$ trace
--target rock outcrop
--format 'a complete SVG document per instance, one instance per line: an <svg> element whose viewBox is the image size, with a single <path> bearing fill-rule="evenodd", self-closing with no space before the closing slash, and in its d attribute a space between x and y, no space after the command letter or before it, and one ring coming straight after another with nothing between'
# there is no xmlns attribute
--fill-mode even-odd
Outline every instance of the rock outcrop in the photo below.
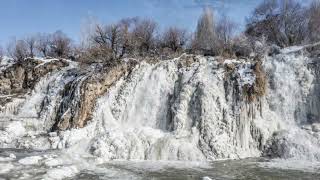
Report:
<svg viewBox="0 0 320 180"><path fill-rule="evenodd" d="M16 63L0 72L0 94L5 95L19 93L24 93L31 89L33 89L36 83L39 82L40 78L53 71L58 70L69 65L69 64L66 60L58 59L42 60L29 58L22 61Z"/></svg>
<svg viewBox="0 0 320 180"><path fill-rule="evenodd" d="M77 74L73 81L71 81L67 84L62 92L62 101L59 106L54 126L52 128L53 131L60 130L66 130L72 128L81 128L85 126L89 120L91 120L96 100L121 78L123 77L131 71L133 65L129 63L123 63L114 67L110 67L99 72L89 72L81 73Z"/></svg>

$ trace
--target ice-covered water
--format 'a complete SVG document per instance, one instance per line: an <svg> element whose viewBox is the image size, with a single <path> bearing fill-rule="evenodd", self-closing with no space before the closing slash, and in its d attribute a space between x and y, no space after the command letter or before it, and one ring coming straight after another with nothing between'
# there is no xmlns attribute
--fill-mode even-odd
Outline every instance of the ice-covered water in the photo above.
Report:
<svg viewBox="0 0 320 180"><path fill-rule="evenodd" d="M79 179L83 180L92 179L116 179L120 180L129 179L144 179L165 180L169 179L176 180L228 180L241 179L245 180L264 179L295 179L299 180L310 179L319 179L320 163L303 162L303 165L299 160L298 162L286 161L282 162L278 161L271 161L267 159L255 159L229 160L209 162L163 161L116 161L102 162L92 157L87 157L83 160L79 161L75 158L71 161L67 161L68 157L60 152L54 151L48 151L42 152L22 150L6 149L0 149L0 178L7 179Z"/></svg>
<svg viewBox="0 0 320 180"><path fill-rule="evenodd" d="M1 108L0 146L4 148L14 148L2 150L0 177L60 179L67 178L87 179L91 178L112 179L149 179L153 176L157 179L207 179L238 179L275 178L312 179L318 176L320 153L320 139L318 79L319 79L316 61L296 52L287 51L274 57L266 57L262 63L267 75L267 91L265 96L250 102L242 91L245 86L253 86L257 78L252 69L254 63L242 60L227 60L223 63L212 57L195 57L195 62L189 65L183 64L179 58L153 64L141 62L128 74L115 83L106 93L97 99L92 119L84 128L49 133L57 117L58 104L64 101L61 93L68 82L80 83L85 75L75 76L77 67L74 65L58 72L53 72L44 77L29 94L15 99ZM278 158L278 160L252 159L208 162L216 160L256 158L261 157ZM230 73L224 66L231 64L235 69ZM43 152L16 150L17 149L47 150ZM9 172L20 169L21 171L15 175Z"/></svg>

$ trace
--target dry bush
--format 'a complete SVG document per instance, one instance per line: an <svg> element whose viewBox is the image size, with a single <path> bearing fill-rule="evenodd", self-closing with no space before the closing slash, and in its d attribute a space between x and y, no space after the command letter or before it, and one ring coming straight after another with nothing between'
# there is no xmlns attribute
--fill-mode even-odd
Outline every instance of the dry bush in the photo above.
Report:
<svg viewBox="0 0 320 180"><path fill-rule="evenodd" d="M267 77L265 72L262 66L262 61L260 60L258 61L257 61L253 68L253 71L256 77L256 80L254 86L254 93L259 97L261 97L265 95L266 93L267 81Z"/></svg>
<svg viewBox="0 0 320 180"><path fill-rule="evenodd" d="M92 47L84 49L79 52L79 56L78 61L85 64L98 63L104 63L110 65L116 63L115 59L113 59L112 53L111 49L107 48L103 48L99 46L100 47Z"/></svg>
<svg viewBox="0 0 320 180"><path fill-rule="evenodd" d="M253 67L253 72L255 75L256 79L253 85L244 85L242 91L249 102L252 102L259 98L263 97L266 93L267 83L267 77L265 72L262 66L262 61L258 60L254 66Z"/></svg>
<svg viewBox="0 0 320 180"><path fill-rule="evenodd" d="M232 48L232 52L238 57L248 57L253 53L253 49L252 40L246 36L244 35L240 35L234 39L234 42Z"/></svg>

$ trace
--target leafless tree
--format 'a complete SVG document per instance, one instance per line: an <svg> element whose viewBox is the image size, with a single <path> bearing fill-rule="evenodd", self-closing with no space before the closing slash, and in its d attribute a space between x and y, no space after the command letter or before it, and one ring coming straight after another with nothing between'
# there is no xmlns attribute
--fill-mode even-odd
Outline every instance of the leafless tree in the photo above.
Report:
<svg viewBox="0 0 320 180"><path fill-rule="evenodd" d="M133 40L132 36L133 26L137 22L138 18L125 18L116 23L108 25L96 24L93 32L89 35L90 39L91 43L90 47L87 47L85 51L87 53L86 57L96 58L101 59L109 63L114 63L118 59L122 58L123 56L132 52L134 48Z"/></svg>
<svg viewBox="0 0 320 180"><path fill-rule="evenodd" d="M219 41L218 45L219 43L218 47L224 50L231 50L232 40L233 37L235 32L236 26L236 24L230 19L225 15L222 15L222 16L219 20L216 26L216 28L217 40Z"/></svg>
<svg viewBox="0 0 320 180"><path fill-rule="evenodd" d="M33 58L35 54L36 44L36 36L32 35L28 36L24 39L26 46L27 44L28 52L28 57L29 57Z"/></svg>
<svg viewBox="0 0 320 180"><path fill-rule="evenodd" d="M205 51L213 51L215 47L216 39L215 27L213 10L211 8L207 7L208 8L205 8L201 17L199 18L197 27L195 35L195 38L193 43L195 47L194 48L198 50Z"/></svg>
<svg viewBox="0 0 320 180"><path fill-rule="evenodd" d="M141 55L145 53L150 51L153 46L155 45L154 41L155 39L155 35L157 28L157 23L150 19L142 19L144 20L139 20L135 22L134 28L132 34L132 39L135 47L137 47L140 54Z"/></svg>
<svg viewBox="0 0 320 180"><path fill-rule="evenodd" d="M106 39L108 43L110 46L112 53L113 58L116 59L120 53L120 51L119 53L121 47L122 41L122 32L121 25L119 24L113 24L105 27L106 35Z"/></svg>
<svg viewBox="0 0 320 180"><path fill-rule="evenodd" d="M36 47L39 52L45 57L49 56L48 55L49 50L50 52L50 43L51 45L50 39L50 35L48 34L42 33L44 34L38 34L36 43Z"/></svg>
<svg viewBox="0 0 320 180"><path fill-rule="evenodd" d="M7 49L8 55L16 61L21 61L28 57L28 46L24 40L18 40L14 39L7 45Z"/></svg>
<svg viewBox="0 0 320 180"><path fill-rule="evenodd" d="M94 35L93 36L94 44L98 45L96 47L102 49L100 50L104 50L103 52L107 53L111 52L112 59L116 59L120 57L123 53L122 54L123 44L124 32L122 24L118 23L117 24L113 24L105 26L99 25L96 26L96 30ZM108 53L104 55L108 56Z"/></svg>
<svg viewBox="0 0 320 180"><path fill-rule="evenodd" d="M120 20L119 25L120 23L121 29L121 52L120 57L122 57L126 54L128 54L133 53L135 46L134 48L133 37L132 33L134 28L137 23L138 19L139 18L136 17L132 18L127 18Z"/></svg>
<svg viewBox="0 0 320 180"><path fill-rule="evenodd" d="M163 46L166 47L170 48L172 51L177 52L178 50L182 50L185 45L187 41L187 31L184 29L183 29L176 27L170 27L163 33L162 42Z"/></svg>
<svg viewBox="0 0 320 180"><path fill-rule="evenodd" d="M307 15L305 10L299 2L295 0L284 0L280 5L280 17L281 27L281 31L284 35L285 43L288 46L299 44L301 44L304 40L307 35L307 22L308 20Z"/></svg>
<svg viewBox="0 0 320 180"><path fill-rule="evenodd" d="M258 37L265 36L269 42L271 42L283 47L297 44L302 43L306 35L307 25L306 11L298 1L294 0L264 0L254 11L251 18L248 21L246 32L246 34L252 37Z"/></svg>
<svg viewBox="0 0 320 180"><path fill-rule="evenodd" d="M61 31L57 31L53 34L52 34L50 46L50 50L51 56L56 57L67 57L69 54L71 50L71 39L65 34Z"/></svg>
<svg viewBox="0 0 320 180"><path fill-rule="evenodd" d="M309 21L308 25L309 31L309 37L311 41L311 42L320 41L320 1L318 0L314 0L311 4L309 10L308 9L309 15Z"/></svg>

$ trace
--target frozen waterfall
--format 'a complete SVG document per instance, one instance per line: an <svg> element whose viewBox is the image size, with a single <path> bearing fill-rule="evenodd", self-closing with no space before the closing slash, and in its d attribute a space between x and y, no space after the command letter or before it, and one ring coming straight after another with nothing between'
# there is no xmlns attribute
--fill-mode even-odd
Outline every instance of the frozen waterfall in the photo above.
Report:
<svg viewBox="0 0 320 180"><path fill-rule="evenodd" d="M246 88L253 86L258 80L253 69L255 62L243 59L233 60L222 60L217 57L208 57L183 55L179 58L153 63L142 61L133 66L131 70L126 70L122 77L113 82L111 79L104 93L104 81L91 78L96 74L89 70L85 71L74 65L52 72L41 78L33 90L26 94L15 97L0 108L1 120L4 128L0 130L0 146L5 147L17 147L57 149L65 148L75 153L88 153L106 160L121 159L130 160L134 159L145 160L183 160L198 161L224 159L234 159L265 156L320 161L319 86L319 66L317 61L306 56L301 52L283 52L282 54L264 58L262 66L266 74L267 86L265 95L250 100L245 92ZM72 119L80 116L84 110L87 122L83 128L71 128L55 132L51 132L58 119L65 119L62 123L72 123ZM94 104L92 111L78 102L89 95ZM100 83L101 87L97 86L102 93L97 93L93 95L90 89L94 83Z"/></svg>

